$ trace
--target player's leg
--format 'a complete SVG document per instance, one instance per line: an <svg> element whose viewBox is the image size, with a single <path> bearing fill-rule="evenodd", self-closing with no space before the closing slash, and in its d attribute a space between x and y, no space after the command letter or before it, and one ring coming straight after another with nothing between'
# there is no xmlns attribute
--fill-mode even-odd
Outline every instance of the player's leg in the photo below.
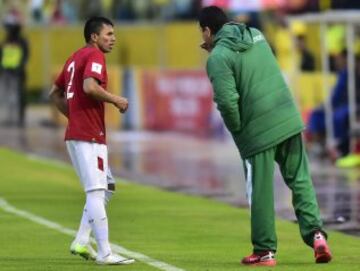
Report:
<svg viewBox="0 0 360 271"><path fill-rule="evenodd" d="M82 215L79 227L75 238L72 243L70 247L70 252L75 255L79 255L86 259L90 259L95 260L97 255L96 251L92 248L90 244L91 226L89 222L89 218L88 216L86 204L84 206ZM84 159L81 157L84 150L83 149L82 142L74 141L66 141L67 149L73 165L78 176L80 180L85 177L83 172L81 170L81 165Z"/></svg>
<svg viewBox="0 0 360 271"><path fill-rule="evenodd" d="M98 257L104 257L111 254L111 250L108 235L108 221L106 212L105 207L105 188L100 190L92 190L86 192L86 207L88 211L88 216L90 225L94 233L97 244L98 250Z"/></svg>
<svg viewBox="0 0 360 271"><path fill-rule="evenodd" d="M89 240L89 228L93 230L98 244L98 253L102 256L110 253L110 246L108 242L108 230L107 218L105 208L105 191L107 187L106 177L107 179L107 159L106 146L98 144L78 141L69 141L67 144L71 158L85 190L86 194L86 202L83 214L83 218L80 228L82 234L78 239Z"/></svg>
<svg viewBox="0 0 360 271"><path fill-rule="evenodd" d="M87 214L86 203L83 209L83 213L78 231L75 239L75 243L77 243L83 246L89 243L91 231L91 225L90 227L88 216ZM76 143L73 141L67 141L66 146L67 144L68 152L69 154L73 165L76 171L79 178L81 179L81 173L80 166L81 160L78 155L76 151L79 146L77 146L81 143Z"/></svg>
<svg viewBox="0 0 360 271"><path fill-rule="evenodd" d="M86 204L85 204L79 228L75 238L74 242L84 246L85 245L89 244L91 231L91 227L90 225L86 207ZM115 192L115 183L109 168L108 170L107 177L108 182L108 186L106 191L105 192L105 201L104 199L105 206L107 205Z"/></svg>
<svg viewBox="0 0 360 271"><path fill-rule="evenodd" d="M90 243L91 227L89 221L86 204L85 205L83 209L83 212L79 227L75 240L75 243L77 243L84 246Z"/></svg>
<svg viewBox="0 0 360 271"><path fill-rule="evenodd" d="M112 253L109 242L108 223L105 207L105 192L108 187L108 174L107 151L106 145L86 142L75 142L75 151L77 158L80 178L86 193L86 204L87 216L98 246L98 251L96 259L97 263L102 264L128 264L135 261L132 259L128 259Z"/></svg>
<svg viewBox="0 0 360 271"><path fill-rule="evenodd" d="M132 259L125 258L119 255L112 253L109 242L108 221L107 216L105 208L105 189L99 190L87 191L87 199L86 203L90 220L89 220L93 230L97 243L98 249L98 253L96 261L99 264L105 265L130 264L135 261Z"/></svg>
<svg viewBox="0 0 360 271"><path fill-rule="evenodd" d="M244 160L247 186L247 193L251 211L251 236L253 247L253 254L243 259L241 263L248 265L257 265L272 266L276 265L275 257L275 253L277 249L277 239L275 229L275 220L273 184L274 164L274 149L272 148Z"/></svg>
<svg viewBox="0 0 360 271"><path fill-rule="evenodd" d="M91 182L87 182L86 193L86 207L88 211L88 215L90 224L94 233L98 248L98 257L102 258L111 254L111 250L109 241L108 224L108 220L105 206L107 202L106 199L106 193L108 186L107 180L108 172L108 158L106 145L91 143L93 162L89 164L92 165L90 170L92 175L92 179L89 175L87 179Z"/></svg>
<svg viewBox="0 0 360 271"><path fill-rule="evenodd" d="M97 255L95 251L90 245L90 237L92 229L91 225L89 221L89 217L87 209L87 204L84 205L83 213L78 231L75 240L73 241L70 249L73 254L79 254L86 259L90 259L95 260ZM115 188L115 184L109 184L108 188L105 192L104 201L105 206L109 202L114 192Z"/></svg>
<svg viewBox="0 0 360 271"><path fill-rule="evenodd" d="M104 265L113 264L131 264L135 260L126 258L111 252L109 240L108 226L108 222L105 207L109 201L113 194L115 190L115 183L108 165L108 150L106 145L100 144L95 144L94 143L97 157L97 174L98 172L97 186L106 188L102 190L101 198L95 195L96 197L94 215L89 215L91 219L91 224L97 241L98 247L98 255L96 261L99 264L106 264ZM94 208L87 205L88 209L89 210ZM93 196L91 192L86 194Z"/></svg>
<svg viewBox="0 0 360 271"><path fill-rule="evenodd" d="M279 164L282 175L287 185L292 191L292 200L294 208L298 221L301 235L305 243L310 246L315 248L315 255L316 253L316 233L319 233L322 237L321 245L325 242L326 247L327 261L331 261L331 255L326 243L326 234L322 228L322 221L321 221L319 209L309 170L307 156L303 144L301 134L298 134L286 140L277 146L276 160Z"/></svg>

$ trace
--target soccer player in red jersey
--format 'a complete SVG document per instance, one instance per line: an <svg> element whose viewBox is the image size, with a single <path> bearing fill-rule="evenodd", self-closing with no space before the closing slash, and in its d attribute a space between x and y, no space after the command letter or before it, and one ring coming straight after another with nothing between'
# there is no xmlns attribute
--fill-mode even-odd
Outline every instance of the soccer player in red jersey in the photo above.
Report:
<svg viewBox="0 0 360 271"><path fill-rule="evenodd" d="M112 21L102 17L93 17L86 22L84 29L84 34L86 46L78 50L69 57L64 66L62 71L52 87L50 93L50 98L60 112L67 117L68 123L65 135L65 141L70 157L86 193L86 201L79 229L76 238L71 244L70 251L87 259L93 259L99 264L127 264L134 263L133 259L125 258L112 252L110 246L108 235L108 221L105 206L115 189L115 184L108 165L108 152L106 142L106 136L104 116L104 102L113 104L122 114L128 109L128 102L126 98L115 95L107 91L107 74L104 54L111 51L115 43L115 35ZM98 253L94 251L90 245L90 234L92 230L97 243Z"/></svg>

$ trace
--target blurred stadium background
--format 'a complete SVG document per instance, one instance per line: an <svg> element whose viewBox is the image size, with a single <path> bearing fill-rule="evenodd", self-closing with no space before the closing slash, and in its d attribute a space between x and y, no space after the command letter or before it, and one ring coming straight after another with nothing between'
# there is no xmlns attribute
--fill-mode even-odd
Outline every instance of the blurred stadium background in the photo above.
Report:
<svg viewBox="0 0 360 271"><path fill-rule="evenodd" d="M117 45L107 57L109 76L109 91L120 93L130 100L129 112L122 116L113 108L107 107L107 123L110 130L109 136L111 164L116 175L140 182L159 186L176 191L212 197L239 206L246 206L242 168L238 154L212 102L212 90L205 73L206 53L199 48L201 36L196 20L199 10L206 5L218 5L225 9L233 20L245 22L262 30L273 48L286 79L290 85L304 119L307 123L312 110L324 104L326 116L326 132L321 142L309 142L308 146L314 181L323 216L328 227L356 235L360 235L360 172L357 167L360 163L358 137L359 132L356 103L359 75L356 71L357 56L360 52L360 2L355 0L150 0L1 0L0 5L2 23L20 24L29 46L29 57L26 66L25 96L27 101L25 124L18 126L7 118L16 114L19 106L5 87L1 88L0 117L0 145L7 147L48 157L68 161L62 138L65 121L48 103L47 94L53 80L70 54L84 44L82 31L84 20L93 15L109 16L116 24ZM337 57L346 49L348 74L346 90L350 112L348 120L350 151L343 153L338 148L331 119L333 111L329 97L337 78L335 61ZM277 172L276 183L277 211L280 216L291 220L295 218L291 206L291 197ZM0 31L0 41L5 39L5 29Z"/></svg>

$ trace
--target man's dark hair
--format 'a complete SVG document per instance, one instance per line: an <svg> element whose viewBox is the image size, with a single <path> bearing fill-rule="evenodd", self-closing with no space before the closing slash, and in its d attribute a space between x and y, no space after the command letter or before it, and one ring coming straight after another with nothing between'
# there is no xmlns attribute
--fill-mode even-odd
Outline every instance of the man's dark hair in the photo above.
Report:
<svg viewBox="0 0 360 271"><path fill-rule="evenodd" d="M103 24L113 26L113 23L108 19L104 17L92 17L86 21L84 28L84 36L85 40L87 43L90 42L91 38L91 34L95 33L98 34L99 34L102 28Z"/></svg>
<svg viewBox="0 0 360 271"><path fill-rule="evenodd" d="M215 35L222 27L223 25L229 21L227 16L224 11L220 8L216 6L210 6L203 8L200 12L199 19L199 23L200 27L204 30L205 27L210 27L208 28L212 31L210 32Z"/></svg>

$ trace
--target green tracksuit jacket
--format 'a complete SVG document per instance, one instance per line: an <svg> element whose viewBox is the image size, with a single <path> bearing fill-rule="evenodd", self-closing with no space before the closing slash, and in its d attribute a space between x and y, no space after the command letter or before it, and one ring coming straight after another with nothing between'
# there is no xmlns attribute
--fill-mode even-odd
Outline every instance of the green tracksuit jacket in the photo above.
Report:
<svg viewBox="0 0 360 271"><path fill-rule="evenodd" d="M207 63L207 72L214 89L214 100L221 114L226 126L231 133L243 159L263 151L278 144L288 138L302 131L304 127L300 114L295 105L293 99L270 47L261 32L254 28L250 28L243 24L229 23L223 26L216 35L214 41L214 48L209 56Z"/></svg>
<svg viewBox="0 0 360 271"><path fill-rule="evenodd" d="M273 178L275 161L279 164L281 172L288 187L292 190L293 204L300 228L301 235L305 243L312 247L314 232L321 231L326 235L322 228L322 224L308 166L307 158L300 133L304 127L302 120L272 52L262 33L256 29L247 27L243 24L228 23L223 26L216 35L214 41L215 45L209 57L207 64L207 71L214 90L214 99L227 127L231 133L245 163L245 167L248 199L251 207L251 233L254 252L269 251L275 252L277 248L277 238L275 232Z"/></svg>

